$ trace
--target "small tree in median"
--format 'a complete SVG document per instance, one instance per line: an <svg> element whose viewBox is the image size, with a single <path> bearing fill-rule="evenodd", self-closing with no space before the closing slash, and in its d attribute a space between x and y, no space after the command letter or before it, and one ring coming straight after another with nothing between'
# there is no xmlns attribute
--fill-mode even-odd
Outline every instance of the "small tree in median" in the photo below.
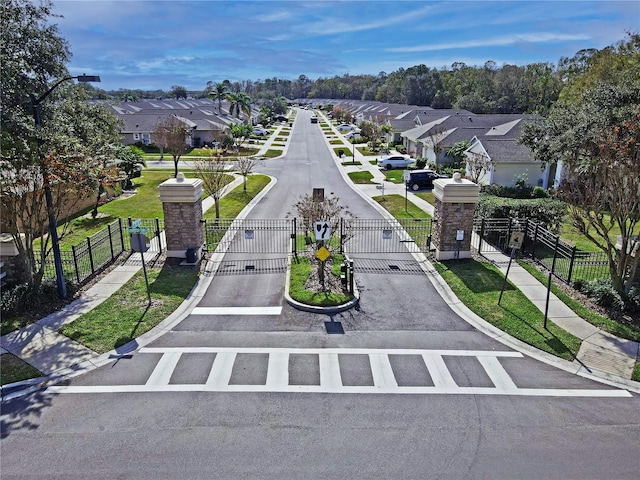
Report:
<svg viewBox="0 0 640 480"><path fill-rule="evenodd" d="M239 157L236 161L235 168L243 177L243 191L246 195L247 189L246 185L247 181L247 177L251 172L253 168L261 159L254 157Z"/></svg>
<svg viewBox="0 0 640 480"><path fill-rule="evenodd" d="M315 222L326 222L329 226L331 230L333 239L335 234L339 229L341 219L346 220L355 218L346 206L341 205L339 197L332 194L321 201L308 194L301 197L300 199L294 206L298 218L302 219L302 225L305 231L305 239L309 238L309 234L315 238L314 227L315 229ZM326 248L332 255L339 249L341 242L344 242L345 238L339 238L337 242L331 240L316 242L311 259L312 266L315 265L318 278L323 291L327 289L326 279L327 277L327 261L320 260L315 254L322 247Z"/></svg>

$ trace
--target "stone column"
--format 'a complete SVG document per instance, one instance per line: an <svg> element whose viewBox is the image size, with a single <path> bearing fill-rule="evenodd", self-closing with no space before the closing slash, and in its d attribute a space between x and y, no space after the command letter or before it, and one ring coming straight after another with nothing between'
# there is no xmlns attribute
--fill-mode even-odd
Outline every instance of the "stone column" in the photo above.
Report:
<svg viewBox="0 0 640 480"><path fill-rule="evenodd" d="M470 181L461 178L459 173L455 173L452 179L439 179L434 181L435 210L432 231L432 245L435 249L436 260L447 260L457 258L471 258L471 239L473 228L473 220L475 208L479 200L480 186Z"/></svg>
<svg viewBox="0 0 640 480"><path fill-rule="evenodd" d="M203 214L202 203L203 182L201 179L185 178L183 173L178 173L177 178L167 180L159 185L160 196L163 206L167 252L167 257L186 258L186 249L196 249L196 258L201 258L204 241L203 227L201 223Z"/></svg>

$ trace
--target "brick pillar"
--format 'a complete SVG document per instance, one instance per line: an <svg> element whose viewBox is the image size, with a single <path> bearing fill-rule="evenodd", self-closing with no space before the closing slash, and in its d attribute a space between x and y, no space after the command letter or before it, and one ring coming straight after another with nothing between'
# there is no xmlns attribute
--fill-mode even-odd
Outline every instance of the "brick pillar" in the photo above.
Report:
<svg viewBox="0 0 640 480"><path fill-rule="evenodd" d="M196 249L197 258L201 258L204 241L203 228L201 221L203 214L201 197L203 191L201 179L186 178L179 172L177 178L167 180L159 185L160 199L163 204L165 231L167 246L167 257L186 258L186 251L191 248Z"/></svg>
<svg viewBox="0 0 640 480"><path fill-rule="evenodd" d="M471 181L461 178L459 173L455 173L453 179L439 179L434 181L435 210L432 231L432 245L435 249L436 260L447 260L457 258L471 258L471 237L473 229L473 220L475 208L478 202L480 187ZM460 232L463 240L458 240Z"/></svg>

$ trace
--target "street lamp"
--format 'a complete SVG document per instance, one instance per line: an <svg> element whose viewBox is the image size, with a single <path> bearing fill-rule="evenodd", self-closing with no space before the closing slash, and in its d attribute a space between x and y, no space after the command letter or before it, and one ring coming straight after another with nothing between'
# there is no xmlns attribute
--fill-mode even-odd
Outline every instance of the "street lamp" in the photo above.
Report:
<svg viewBox="0 0 640 480"><path fill-rule="evenodd" d="M43 186L49 223L50 235L52 240L52 244L56 274L57 293L60 298L66 298L67 294L57 230L57 221L54 209L48 169L46 163L43 161L41 149L43 142L40 134L38 137L38 155L41 173L43 178ZM34 118L37 129L41 129L42 125L42 119L40 113L40 105L59 85L66 81L76 79L80 82L100 82L100 76L82 75L66 77L58 81L41 96L38 98L33 94L29 95Z"/></svg>

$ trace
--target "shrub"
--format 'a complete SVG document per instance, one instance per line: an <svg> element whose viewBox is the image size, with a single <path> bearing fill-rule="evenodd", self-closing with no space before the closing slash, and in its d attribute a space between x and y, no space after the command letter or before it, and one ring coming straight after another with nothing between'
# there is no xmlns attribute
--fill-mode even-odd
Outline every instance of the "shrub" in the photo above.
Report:
<svg viewBox="0 0 640 480"><path fill-rule="evenodd" d="M420 157L419 156L416 160L416 168L419 169L424 169L426 166L427 162L426 158Z"/></svg>
<svg viewBox="0 0 640 480"><path fill-rule="evenodd" d="M499 197L485 194L481 194L474 215L476 219L485 218L526 218L540 223L544 227L555 232L559 230L564 216L566 212L566 204L558 200L541 199L518 199Z"/></svg>
<svg viewBox="0 0 640 480"><path fill-rule="evenodd" d="M550 196L549 192L543 188L539 186L535 186L533 190L532 195L533 198L549 198Z"/></svg>
<svg viewBox="0 0 640 480"><path fill-rule="evenodd" d="M597 304L606 308L611 308L618 311L623 311L625 307L623 299L618 292L613 289L610 279L598 279L586 283L583 287L582 291L588 296Z"/></svg>

